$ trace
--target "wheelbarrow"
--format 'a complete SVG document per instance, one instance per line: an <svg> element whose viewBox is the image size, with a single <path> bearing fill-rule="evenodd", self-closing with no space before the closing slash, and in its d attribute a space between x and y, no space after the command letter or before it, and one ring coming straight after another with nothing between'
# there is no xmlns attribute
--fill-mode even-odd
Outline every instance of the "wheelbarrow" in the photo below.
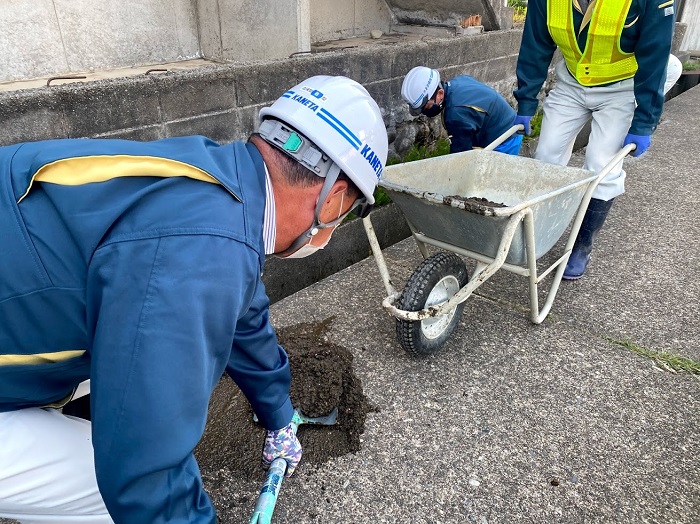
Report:
<svg viewBox="0 0 700 524"><path fill-rule="evenodd" d="M456 327L468 297L500 268L528 278L530 318L533 323L540 324L550 311L592 193L597 185L635 146L627 145L597 174L584 169L548 164L534 159L503 154L492 150L521 126L515 126L486 148L386 167L379 184L403 213L424 260L407 281L402 293L395 289L369 216L363 219L365 230L387 294L381 305L396 318L396 330L399 343L410 354L424 356L432 354L442 347ZM555 246L571 222L570 234L563 250L552 264L538 272L537 261ZM540 308L538 286L552 272L553 276L544 304ZM474 272L470 279L462 256L476 261ZM427 245L443 250L430 257Z"/></svg>

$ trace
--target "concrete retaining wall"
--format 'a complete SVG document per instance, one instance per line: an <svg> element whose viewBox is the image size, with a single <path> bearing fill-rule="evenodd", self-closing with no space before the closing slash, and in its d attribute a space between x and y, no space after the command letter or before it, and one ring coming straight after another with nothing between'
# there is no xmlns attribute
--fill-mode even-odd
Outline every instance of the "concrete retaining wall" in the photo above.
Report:
<svg viewBox="0 0 700 524"><path fill-rule="evenodd" d="M20 81L51 76L171 63L196 58L225 62L244 62L286 58L295 53L311 51L311 43L365 35L374 28L389 34L398 18L391 10L396 9L403 21L452 26L469 14L483 14L487 30L512 28L512 12L504 11L505 0L435 0L429 4L430 13L423 13L422 1L396 0L396 7L385 0L276 0L272 1L236 0L0 0L0 82Z"/></svg>
<svg viewBox="0 0 700 524"><path fill-rule="evenodd" d="M487 31L502 29L510 29L513 25L513 10L507 6L507 0L435 0L428 2L424 0L387 0L395 16L399 23L410 24L441 25L453 27L460 23L462 19L475 14L481 15L483 25Z"/></svg>
<svg viewBox="0 0 700 524"><path fill-rule="evenodd" d="M366 35L372 30L380 30L387 34L391 29L392 15L387 4L384 0L356 0L339 2L335 0L311 0L310 19L311 42L319 42Z"/></svg>
<svg viewBox="0 0 700 524"><path fill-rule="evenodd" d="M191 0L1 0L0 5L0 81L20 80L64 73L175 61L199 56L196 9Z"/></svg>
<svg viewBox="0 0 700 524"><path fill-rule="evenodd" d="M364 84L381 107L392 141L398 127L410 117L400 98L400 87L404 76L414 65L423 64L438 68L445 79L465 72L493 86L509 98L515 81L514 73L520 38L520 31L499 31L476 35L389 46L379 45L347 50L298 56L285 60L236 65L212 65L193 70L153 74L0 93L0 144L65 137L108 137L147 140L192 134L202 134L221 142L243 139L255 130L258 109L271 103L287 89L306 77L318 74L345 75Z"/></svg>
<svg viewBox="0 0 700 524"><path fill-rule="evenodd" d="M210 59L224 61L250 61L283 58L295 52L310 50L309 7L309 0L279 0L263 2L256 0L196 0L198 17L197 21L201 45L200 56Z"/></svg>

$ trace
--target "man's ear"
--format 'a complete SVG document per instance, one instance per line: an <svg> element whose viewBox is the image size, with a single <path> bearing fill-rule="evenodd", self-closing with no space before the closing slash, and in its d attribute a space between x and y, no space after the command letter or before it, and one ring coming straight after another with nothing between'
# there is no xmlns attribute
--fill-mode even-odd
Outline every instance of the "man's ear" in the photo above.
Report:
<svg viewBox="0 0 700 524"><path fill-rule="evenodd" d="M342 193L347 197L348 195L349 185L347 180L336 180L331 189L325 200L324 205L329 203L336 199L340 199Z"/></svg>
<svg viewBox="0 0 700 524"><path fill-rule="evenodd" d="M354 199L350 194L351 190L348 181L342 179L335 182L327 196L321 209L319 218L324 222L332 220L336 218L341 207L341 199L344 207L351 199L354 203Z"/></svg>
<svg viewBox="0 0 700 524"><path fill-rule="evenodd" d="M444 99L444 90L443 88L439 88L436 95L435 103L439 104L437 105L441 104Z"/></svg>

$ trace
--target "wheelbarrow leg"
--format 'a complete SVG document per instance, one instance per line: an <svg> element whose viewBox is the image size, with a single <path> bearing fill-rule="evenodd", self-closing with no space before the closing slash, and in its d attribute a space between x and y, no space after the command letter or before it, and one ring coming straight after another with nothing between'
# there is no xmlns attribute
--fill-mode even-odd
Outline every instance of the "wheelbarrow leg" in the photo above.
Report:
<svg viewBox="0 0 700 524"><path fill-rule="evenodd" d="M592 200L591 195L598 184L625 156L635 149L635 144L629 144L620 150L600 172L597 177L589 186L580 204L579 209L573 222L568 240L564 249L564 255L538 278L536 271L534 244L534 223L531 215L525 218L525 228L530 285L531 321L536 324L541 323L549 313L565 271L580 230L583 226L585 214ZM538 282L548 274L555 267L557 267L545 304L541 311L539 311L537 286Z"/></svg>
<svg viewBox="0 0 700 524"><path fill-rule="evenodd" d="M387 294L391 297L395 297L397 293L391 281L386 262L384 258L369 215L362 219L364 228L374 257L378 267L382 281L385 287Z"/></svg>

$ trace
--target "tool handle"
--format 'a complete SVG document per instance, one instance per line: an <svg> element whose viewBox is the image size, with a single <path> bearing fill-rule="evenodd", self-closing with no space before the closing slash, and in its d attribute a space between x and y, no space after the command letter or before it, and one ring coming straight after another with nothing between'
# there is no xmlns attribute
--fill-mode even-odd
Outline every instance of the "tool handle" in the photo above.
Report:
<svg viewBox="0 0 700 524"><path fill-rule="evenodd" d="M270 524L272 516L277 500L287 466L286 460L282 458L277 458L271 464L264 484L260 492L252 515L249 524Z"/></svg>
<svg viewBox="0 0 700 524"><path fill-rule="evenodd" d="M252 515L249 524L270 524L277 499L287 467L287 461L283 458L276 458L270 465L266 479L261 489ZM302 423L299 413L295 410L293 418L291 422L294 434L296 435L299 424Z"/></svg>

